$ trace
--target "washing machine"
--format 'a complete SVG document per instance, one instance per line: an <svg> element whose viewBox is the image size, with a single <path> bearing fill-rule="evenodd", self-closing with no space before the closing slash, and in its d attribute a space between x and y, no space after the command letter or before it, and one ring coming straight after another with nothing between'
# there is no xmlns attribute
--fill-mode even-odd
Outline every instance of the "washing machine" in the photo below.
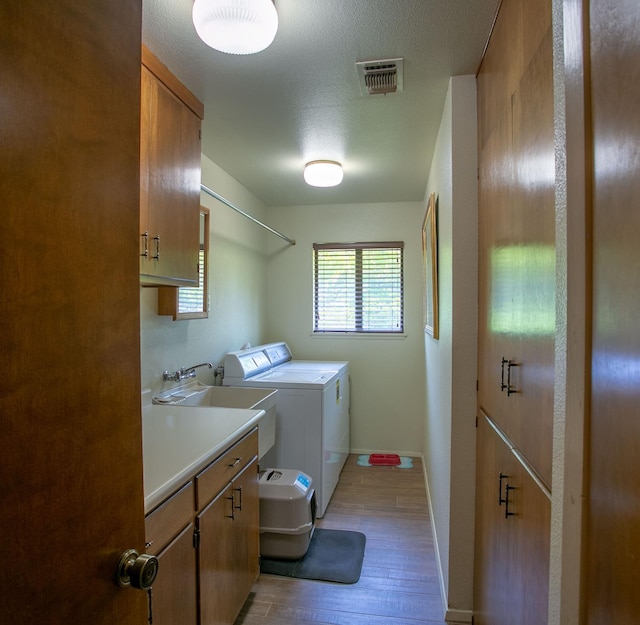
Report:
<svg viewBox="0 0 640 625"><path fill-rule="evenodd" d="M223 385L278 389L275 444L261 460L261 466L304 471L313 479L317 502L316 518L322 517L330 500L349 452L349 363L345 361L295 361L286 342L268 344L228 353L224 360Z"/></svg>

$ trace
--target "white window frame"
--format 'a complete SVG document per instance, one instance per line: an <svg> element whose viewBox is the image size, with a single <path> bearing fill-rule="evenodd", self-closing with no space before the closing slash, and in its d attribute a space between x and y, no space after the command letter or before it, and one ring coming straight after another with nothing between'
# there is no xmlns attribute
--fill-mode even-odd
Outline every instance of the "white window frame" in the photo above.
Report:
<svg viewBox="0 0 640 625"><path fill-rule="evenodd" d="M404 334L404 242L388 242L330 243L313 243L313 335L335 334L380 335L398 336ZM331 276L331 261L336 263L337 276ZM389 310L384 306L391 306L391 312L380 314L381 310ZM374 287L382 291L375 293ZM375 273L378 266L381 273Z"/></svg>

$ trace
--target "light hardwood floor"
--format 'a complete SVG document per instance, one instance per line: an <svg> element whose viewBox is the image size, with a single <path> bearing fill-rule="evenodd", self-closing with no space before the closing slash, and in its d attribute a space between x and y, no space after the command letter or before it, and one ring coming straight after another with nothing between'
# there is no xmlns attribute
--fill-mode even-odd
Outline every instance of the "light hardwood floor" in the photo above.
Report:
<svg viewBox="0 0 640 625"><path fill-rule="evenodd" d="M352 585L303 580L267 575L260 576L234 625L445 625L442 602L437 576L433 542L421 462L420 458L413 458L413 467L408 469L393 467L364 467L357 465L357 455L351 455L347 460L338 485L325 514L317 523L317 527L360 531L366 535L366 551L360 580Z"/></svg>

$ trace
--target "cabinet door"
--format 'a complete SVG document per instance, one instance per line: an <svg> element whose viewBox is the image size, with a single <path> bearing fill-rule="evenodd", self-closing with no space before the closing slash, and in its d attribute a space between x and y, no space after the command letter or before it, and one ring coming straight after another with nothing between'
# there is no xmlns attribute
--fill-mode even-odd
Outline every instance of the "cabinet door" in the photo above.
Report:
<svg viewBox="0 0 640 625"><path fill-rule="evenodd" d="M141 148L141 275L146 283L192 286L198 285L199 219L200 191L200 119L143 65L142 69Z"/></svg>
<svg viewBox="0 0 640 625"><path fill-rule="evenodd" d="M550 499L515 455L510 452L506 468L507 477L503 487L509 489L508 500L502 506L507 517L501 516L508 538L508 568L509 586L507 601L507 610L511 620L508 622L523 625L548 625L548 611L549 562L550 550Z"/></svg>
<svg viewBox="0 0 640 625"><path fill-rule="evenodd" d="M510 267L511 282L508 294L511 302L511 325L513 352L508 357L513 358L516 366L511 368L511 380L515 393L510 396L508 404L518 406L510 416L508 434L516 446L547 484L551 484L551 466L554 370L555 304L555 229L554 184L555 180L553 108L552 39L550 27L526 69L512 99L513 157L515 165L512 199L515 214L510 221L512 229L511 242L504 260Z"/></svg>
<svg viewBox="0 0 640 625"><path fill-rule="evenodd" d="M500 478L506 468L508 448L499 438L484 417L480 417L477 430L475 549L474 596L474 624L479 625L510 625L515 622L511 618L509 610L509 586L508 551L509 543L507 539L502 498L507 478Z"/></svg>
<svg viewBox="0 0 640 625"><path fill-rule="evenodd" d="M232 625L249 593L259 571L259 516L257 463L254 459L198 516L197 521L200 537L198 556L198 565L200 580L200 625Z"/></svg>
<svg viewBox="0 0 640 625"><path fill-rule="evenodd" d="M191 522L158 556L159 564L159 574L152 587L152 613L154 625L174 625L178 622L182 625L197 625L197 612L196 553L193 542L194 526Z"/></svg>
<svg viewBox="0 0 640 625"><path fill-rule="evenodd" d="M503 4L478 78L480 133L479 194L479 353L478 392L479 407L498 423L547 484L551 484L551 455L554 375L555 289L554 154L551 16L548 0L516 1Z"/></svg>
<svg viewBox="0 0 640 625"><path fill-rule="evenodd" d="M477 486L474 609L474 622L481 625L543 625L547 624L550 538L550 499L509 447L509 442L500 437L485 417L481 417L478 424L477 449Z"/></svg>
<svg viewBox="0 0 640 625"><path fill-rule="evenodd" d="M241 474L233 481L232 486L234 497L234 515L236 524L234 542L233 565L236 571L236 580L233 587L233 593L229 600L231 605L232 615L231 624L235 620L259 574L259 490L257 462L253 462L245 468Z"/></svg>
<svg viewBox="0 0 640 625"><path fill-rule="evenodd" d="M506 363L502 361L516 358L513 348L513 315L511 295L515 287L512 267L509 261L509 251L512 247L511 218L510 214L512 170L511 149L511 113L508 109L486 142L480 154L479 215L479 323L478 400L479 408L491 416L503 430L508 431L509 423L507 414L516 412L519 406L518 402L504 391L507 378Z"/></svg>
<svg viewBox="0 0 640 625"><path fill-rule="evenodd" d="M233 595L235 574L233 554L233 539L235 530L233 492L230 484L198 515L196 522L199 533L198 563L200 618L200 625L227 625L234 622L228 598Z"/></svg>

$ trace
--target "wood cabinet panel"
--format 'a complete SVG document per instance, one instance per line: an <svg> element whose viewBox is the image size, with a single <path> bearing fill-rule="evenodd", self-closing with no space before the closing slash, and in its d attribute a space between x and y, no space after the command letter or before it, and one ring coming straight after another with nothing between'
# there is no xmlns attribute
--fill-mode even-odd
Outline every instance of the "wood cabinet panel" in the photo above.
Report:
<svg viewBox="0 0 640 625"><path fill-rule="evenodd" d="M258 452L258 431L256 428L196 476L196 506L199 511L218 494L221 489L237 475Z"/></svg>
<svg viewBox="0 0 640 625"><path fill-rule="evenodd" d="M147 549L147 553L155 555L167 545L169 541L175 537L178 532L194 519L194 485L191 481L145 517L145 530Z"/></svg>
<svg viewBox="0 0 640 625"><path fill-rule="evenodd" d="M481 150L509 108L511 96L516 90L528 64L535 55L542 40L551 29L551 2L542 2L538 0L506 0L501 3L500 8L482 64L482 68L478 75L478 127L479 145Z"/></svg>
<svg viewBox="0 0 640 625"><path fill-rule="evenodd" d="M637 60L640 41L640 5L634 0L601 0L590 4L590 39L591 75L590 96L592 112L593 156L593 333L591 375L591 425L589 436L588 532L586 539L587 582L586 587L586 622L590 625L629 624L638 622L640 607L637 572L640 559L640 483L638 479L638 460L640 456L640 334L636 328L640 305L640 156L638 150L640 131L640 65Z"/></svg>
<svg viewBox="0 0 640 625"><path fill-rule="evenodd" d="M510 414L507 433L522 453L543 477L547 484L551 484L551 462L554 374L555 302L555 179L552 52L551 30L548 30L537 51L527 66L512 99L512 129L513 180L511 184L512 213L509 217L510 235L505 261L509 267L509 325L511 356L517 365L511 370L515 392L508 403L518 404L518 408Z"/></svg>
<svg viewBox="0 0 640 625"><path fill-rule="evenodd" d="M551 484L551 456L554 376L555 288L555 220L554 189L555 179L552 66L552 44L550 26L550 2L539 0L524 5L518 0L503 2L494 33L499 40L492 39L478 77L479 101L479 119L491 119L480 147L479 166L479 350L478 403L505 431L547 484ZM523 16L535 13L534 27L526 42L512 40L510 33L521 28ZM515 45L515 53L506 52ZM497 68L500 63L504 66L501 73ZM539 46L532 51L534 41Z"/></svg>
<svg viewBox="0 0 640 625"><path fill-rule="evenodd" d="M476 477L475 555L474 572L474 624L479 625L500 625L513 623L509 618L509 607L511 599L508 594L509 586L509 570L507 566L509 545L504 532L504 511L499 502L502 498L503 486L500 477L501 471L506 471L508 448L495 434L484 418L480 416L477 432Z"/></svg>
<svg viewBox="0 0 640 625"><path fill-rule="evenodd" d="M493 427L485 416L481 416L478 423L477 482L475 584L474 591L474 623L481 625L510 625L514 624L543 625L547 624L550 543L550 494L543 489L538 478L534 476L510 446L510 442Z"/></svg>
<svg viewBox="0 0 640 625"><path fill-rule="evenodd" d="M255 458L197 517L197 526L199 534L198 567L200 583L200 625L233 625L236 618L259 572L259 517L257 462Z"/></svg>
<svg viewBox="0 0 640 625"><path fill-rule="evenodd" d="M514 359L515 355L511 347L512 333L511 293L514 288L512 268L509 260L512 199L513 162L510 156L512 152L511 113L510 108L495 129L481 153L479 167L479 307L478 406L492 417L504 430L508 431L508 417L517 411L520 405L504 392L503 386L507 379L503 359Z"/></svg>
<svg viewBox="0 0 640 625"><path fill-rule="evenodd" d="M152 613L154 625L197 625L197 580L196 551L193 544L194 536L194 524L190 523L158 555L159 566L158 575L153 585Z"/></svg>
<svg viewBox="0 0 640 625"><path fill-rule="evenodd" d="M187 104L166 85L178 83L177 79L164 80L143 64L141 71L140 221L141 243L140 269L141 283L150 285L198 286L199 221L201 156L200 139L201 118ZM152 56L146 50L142 61ZM151 66L156 69L163 66L158 62Z"/></svg>
<svg viewBox="0 0 640 625"><path fill-rule="evenodd" d="M550 525L550 490L552 467L555 313L555 173L551 2L547 0L503 0L478 77L479 163L479 318L478 405L480 413L477 444L476 525L474 612L477 624L496 625L517 623L544 624L547 620ZM509 494L509 515L506 511L506 490Z"/></svg>
<svg viewBox="0 0 640 625"><path fill-rule="evenodd" d="M237 523L234 559L236 576L232 595L229 599L232 606L233 617L232 624L239 613L259 574L259 496L258 465L255 461L245 469L232 483L236 512Z"/></svg>
<svg viewBox="0 0 640 625"><path fill-rule="evenodd" d="M196 621L196 612L199 608L201 624L220 623L232 625L259 574L259 492L257 468L258 432L255 428L149 514L145 520L147 552L158 555L160 565L158 575L153 587L153 623L193 625ZM196 492L200 503L195 508Z"/></svg>
<svg viewBox="0 0 640 625"><path fill-rule="evenodd" d="M199 599L200 613L200 625L219 625L233 623L233 616L230 603L225 600L233 594L235 579L234 545L233 538L235 530L232 487L230 483L197 517L197 527L200 537L200 543L198 551L198 572L200 583Z"/></svg>

